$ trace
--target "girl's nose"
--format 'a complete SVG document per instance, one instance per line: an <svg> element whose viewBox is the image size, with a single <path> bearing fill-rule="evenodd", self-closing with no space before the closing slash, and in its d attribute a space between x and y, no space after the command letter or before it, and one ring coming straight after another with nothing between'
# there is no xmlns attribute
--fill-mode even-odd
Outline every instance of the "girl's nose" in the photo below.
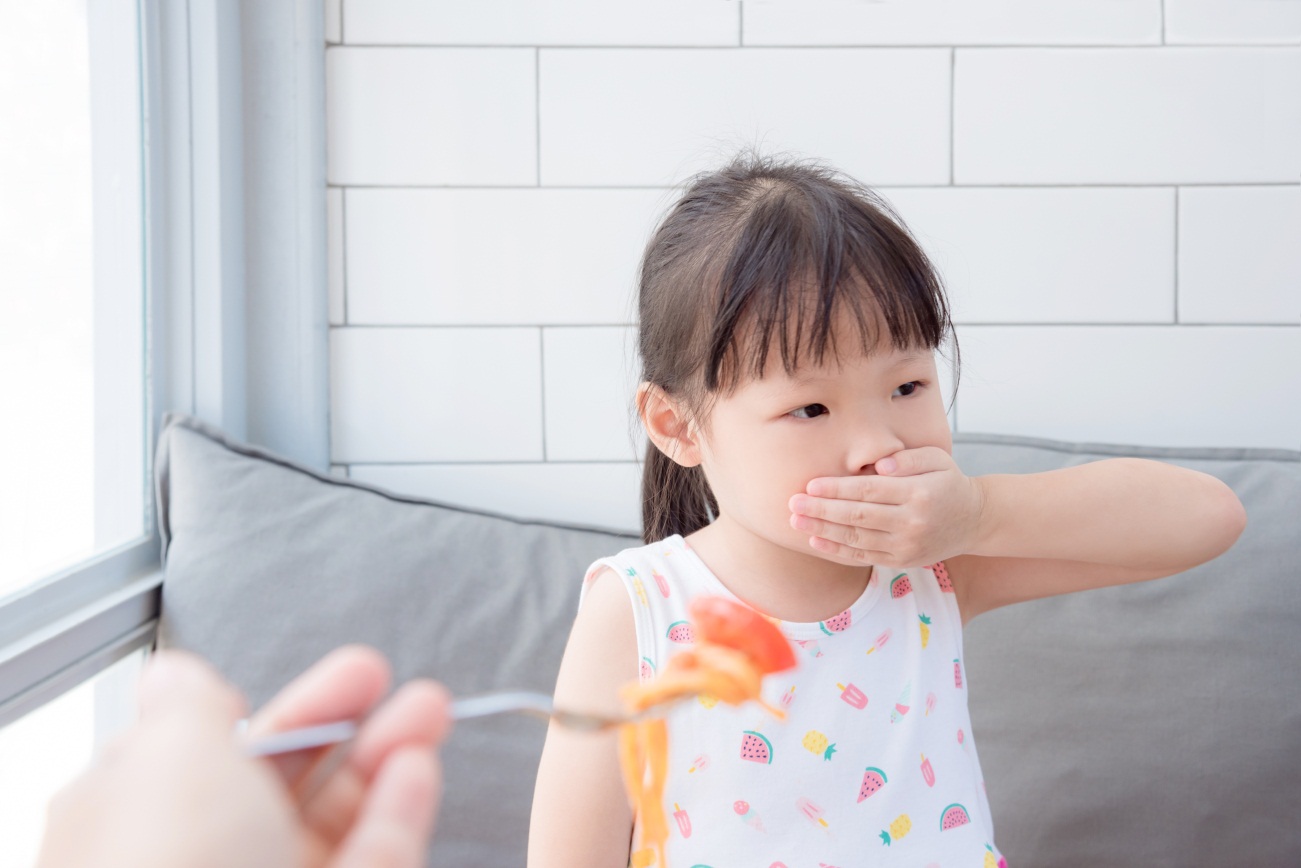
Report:
<svg viewBox="0 0 1301 868"><path fill-rule="evenodd" d="M903 450L905 445L900 438L889 432L858 437L847 451L846 460L847 475L875 475L875 462Z"/></svg>

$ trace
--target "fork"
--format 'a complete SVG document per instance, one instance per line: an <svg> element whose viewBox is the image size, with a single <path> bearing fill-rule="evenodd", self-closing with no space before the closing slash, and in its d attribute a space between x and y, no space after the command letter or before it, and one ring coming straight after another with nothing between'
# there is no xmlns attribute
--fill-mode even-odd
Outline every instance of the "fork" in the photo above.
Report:
<svg viewBox="0 0 1301 868"><path fill-rule="evenodd" d="M547 720L554 720L557 724L576 731L598 732L627 723L636 722L662 713L662 706L629 715L604 715L555 707L551 697L542 693L523 691L498 691L457 699L450 706L450 717L457 721L512 712L522 712ZM270 756L347 742L356 737L360 722L347 720L288 730L264 736L243 746L247 756ZM240 734L247 728L246 718L237 724L236 731Z"/></svg>

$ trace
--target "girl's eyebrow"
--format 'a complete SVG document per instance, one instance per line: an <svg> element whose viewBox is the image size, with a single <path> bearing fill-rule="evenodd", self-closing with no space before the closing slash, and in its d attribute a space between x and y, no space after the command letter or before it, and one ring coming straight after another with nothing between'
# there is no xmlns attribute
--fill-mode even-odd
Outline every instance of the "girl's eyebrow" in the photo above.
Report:
<svg viewBox="0 0 1301 868"><path fill-rule="evenodd" d="M916 353L903 356L887 367L886 371L893 371L911 364L924 361L928 356ZM789 378L788 385L794 387L802 387L822 381L825 378L810 374L797 374Z"/></svg>

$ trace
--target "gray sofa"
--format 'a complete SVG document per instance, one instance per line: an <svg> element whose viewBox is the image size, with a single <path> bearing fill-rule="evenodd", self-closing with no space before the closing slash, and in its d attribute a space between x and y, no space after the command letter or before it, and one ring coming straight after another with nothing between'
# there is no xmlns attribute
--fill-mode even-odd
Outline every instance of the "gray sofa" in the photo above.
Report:
<svg viewBox="0 0 1301 868"><path fill-rule="evenodd" d="M1038 472L1123 455L1151 458L1211 473L1231 485L1247 509L1249 526L1232 550L1195 570L1156 581L1040 600L986 613L967 626L966 650L972 709L999 845L1013 866L1301 866L1301 826L1288 804L1301 790L1301 452L1253 449L1167 449L1063 442L1002 435L956 434L953 457L967 475ZM327 650L346 642L371 643L395 661L395 677L434 676L460 695L507 686L550 692L576 606L582 571L596 558L640 542L635 529L600 528L507 517L399 494L318 473L231 438L191 417L167 415L157 449L156 486L166 569L158 646L187 648L209 658L258 705ZM533 719L510 716L463 723L445 748L446 797L430 865L494 868L523 865L534 776L545 728Z"/></svg>

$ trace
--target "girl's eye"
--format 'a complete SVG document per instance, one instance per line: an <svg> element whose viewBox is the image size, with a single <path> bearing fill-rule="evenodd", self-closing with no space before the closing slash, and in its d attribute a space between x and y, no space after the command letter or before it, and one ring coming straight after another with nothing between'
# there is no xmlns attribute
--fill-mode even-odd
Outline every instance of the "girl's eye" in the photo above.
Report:
<svg viewBox="0 0 1301 868"><path fill-rule="evenodd" d="M813 418L827 412L827 408L823 405L819 403L813 403L790 412L798 418ZM811 410L817 407L817 411L806 416L799 414Z"/></svg>
<svg viewBox="0 0 1301 868"><path fill-rule="evenodd" d="M904 396L905 397L911 396L926 385L923 381L911 381L913 382L906 383L899 387L899 390L910 389Z"/></svg>

